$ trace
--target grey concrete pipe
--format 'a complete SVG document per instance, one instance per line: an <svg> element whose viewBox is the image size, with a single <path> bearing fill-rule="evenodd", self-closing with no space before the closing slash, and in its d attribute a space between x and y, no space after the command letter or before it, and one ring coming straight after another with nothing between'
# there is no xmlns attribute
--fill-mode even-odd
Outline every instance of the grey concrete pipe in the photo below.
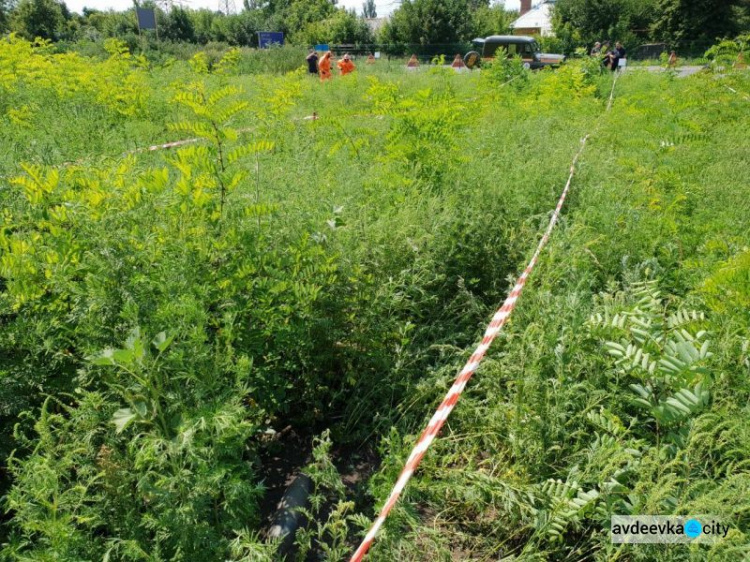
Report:
<svg viewBox="0 0 750 562"><path fill-rule="evenodd" d="M309 497L312 490L312 481L307 475L300 473L287 489L277 507L268 535L271 539L282 538L281 543L277 552L283 560L293 554L295 533L299 527L305 524L304 515L298 512L295 508L304 507L309 507Z"/></svg>

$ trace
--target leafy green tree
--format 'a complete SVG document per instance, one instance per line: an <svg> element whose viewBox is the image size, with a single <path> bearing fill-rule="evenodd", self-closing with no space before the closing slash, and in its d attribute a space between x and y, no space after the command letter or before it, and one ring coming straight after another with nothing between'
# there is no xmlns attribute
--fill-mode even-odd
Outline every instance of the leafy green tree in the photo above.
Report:
<svg viewBox="0 0 750 562"><path fill-rule="evenodd" d="M289 6L280 12L290 34L301 30L309 24L321 21L334 15L336 8L334 0L297 0L290 3Z"/></svg>
<svg viewBox="0 0 750 562"><path fill-rule="evenodd" d="M217 17L215 13L207 9L202 9L198 10L189 10L188 13L192 21L195 39L199 44L205 44L213 39L213 34L212 29L214 21Z"/></svg>
<svg viewBox="0 0 750 562"><path fill-rule="evenodd" d="M517 14L506 10L502 4L496 4L492 5L483 5L478 7L473 13L473 17L471 38L478 37L486 37L490 35L507 33L510 29L510 25L517 16Z"/></svg>
<svg viewBox="0 0 750 562"><path fill-rule="evenodd" d="M105 13L102 20L103 32L107 37L122 37L131 34L138 34L138 27L133 9L126 12L116 12L112 11Z"/></svg>
<svg viewBox="0 0 750 562"><path fill-rule="evenodd" d="M364 18L377 18L377 12L376 5L374 0L366 0L362 6L362 14Z"/></svg>
<svg viewBox="0 0 750 562"><path fill-rule="evenodd" d="M232 45L239 46L248 46L257 44L257 33L260 29L254 11L246 11L241 13L224 17L217 17L214 21L214 31L221 28L221 39L214 37L217 39L225 41Z"/></svg>
<svg viewBox="0 0 750 562"><path fill-rule="evenodd" d="M563 42L567 52L578 46L590 46L597 41L621 41L630 46L648 39L651 26L654 22L657 0L624 0L620 2L614 2L603 0L559 0L555 5L553 24L556 34Z"/></svg>
<svg viewBox="0 0 750 562"><path fill-rule="evenodd" d="M161 21L160 32L165 39L176 41L195 42L195 31L192 20L187 10L180 7L174 7L167 13L163 17Z"/></svg>
<svg viewBox="0 0 750 562"><path fill-rule="evenodd" d="M654 35L660 39L667 41L678 47L697 43L707 47L718 38L733 36L739 31L737 11L747 7L747 3L736 0L658 0L658 11L659 15L653 26Z"/></svg>
<svg viewBox="0 0 750 562"><path fill-rule="evenodd" d="M363 18L358 17L353 11L338 9L332 16L321 21L309 24L302 30L296 33L292 38L294 43L307 45L322 42L330 42L336 44L364 44L373 42L371 30Z"/></svg>
<svg viewBox="0 0 750 562"><path fill-rule="evenodd" d="M750 0L739 0L738 4L734 8L737 15L736 21L739 29L745 34L750 33Z"/></svg>
<svg viewBox="0 0 750 562"><path fill-rule="evenodd" d="M7 31L9 26L10 14L12 7L10 0L0 0L0 33Z"/></svg>
<svg viewBox="0 0 750 562"><path fill-rule="evenodd" d="M63 24L64 20L62 5L54 0L21 0L11 16L11 29L21 35L29 39L40 37L44 39L54 39L57 33Z"/></svg>
<svg viewBox="0 0 750 562"><path fill-rule="evenodd" d="M404 0L400 8L394 12L390 20L384 27L382 33L383 39L387 42L428 44L451 43L470 39L473 21L473 14L469 0Z"/></svg>

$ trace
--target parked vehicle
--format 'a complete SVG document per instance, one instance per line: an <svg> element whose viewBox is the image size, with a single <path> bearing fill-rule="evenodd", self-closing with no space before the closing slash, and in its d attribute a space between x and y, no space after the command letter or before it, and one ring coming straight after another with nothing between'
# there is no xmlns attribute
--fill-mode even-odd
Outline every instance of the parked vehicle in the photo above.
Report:
<svg viewBox="0 0 750 562"><path fill-rule="evenodd" d="M500 55L510 58L520 56L523 61L524 67L530 69L539 69L549 66L559 66L565 59L565 55L542 53L539 45L534 38L529 36L495 35L483 39L479 38L471 41L477 50L467 53L464 59L469 68L480 65L481 60L491 60Z"/></svg>

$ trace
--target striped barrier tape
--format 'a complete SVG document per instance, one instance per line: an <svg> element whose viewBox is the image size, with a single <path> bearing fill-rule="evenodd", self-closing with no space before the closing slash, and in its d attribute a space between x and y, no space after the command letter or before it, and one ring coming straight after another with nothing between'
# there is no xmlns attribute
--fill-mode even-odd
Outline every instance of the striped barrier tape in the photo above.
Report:
<svg viewBox="0 0 750 562"><path fill-rule="evenodd" d="M510 316L541 253L545 246L558 219L572 182L576 164L582 153L590 135L586 134L581 140L581 145L571 164L567 181L548 225L530 261L499 310L494 315L480 343L456 378L453 384L412 450L398 479L374 523L351 558L349 562L360 562L371 546L377 533L384 523L403 490L458 401L468 382L476 371L481 361L492 343ZM614 100L615 87L620 73L616 72L614 76L612 86L605 113L610 111ZM601 124L600 120L595 129L595 133Z"/></svg>
<svg viewBox="0 0 750 562"><path fill-rule="evenodd" d="M360 562L369 549L376 535L430 446L455 406L468 382L477 369L488 349L510 316L541 253L547 243L568 194L577 162L585 147L588 135L581 140L581 145L572 162L568 179L547 228L526 268L520 276L501 307L494 315L480 343L456 378L453 384L412 450L400 475L380 513L360 545L349 561Z"/></svg>

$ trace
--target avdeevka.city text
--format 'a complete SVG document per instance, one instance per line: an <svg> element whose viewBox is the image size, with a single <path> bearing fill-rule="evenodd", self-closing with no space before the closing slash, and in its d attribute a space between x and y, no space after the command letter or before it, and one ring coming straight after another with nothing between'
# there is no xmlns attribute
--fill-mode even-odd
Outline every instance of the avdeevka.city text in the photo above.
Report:
<svg viewBox="0 0 750 562"><path fill-rule="evenodd" d="M666 544L715 543L727 537L732 526L714 517L706 515L690 516L655 516L651 515L629 516L613 515L611 521L610 536L613 543L641 544L650 544L661 543Z"/></svg>
<svg viewBox="0 0 750 562"><path fill-rule="evenodd" d="M611 533L619 535L626 535L635 534L646 535L650 534L655 535L686 535L684 527L681 523L675 523L672 521L667 521L663 523L653 523L647 524L637 520L632 523L620 525L616 524L612 526ZM710 523L702 524L702 534L718 536L725 539L730 529L730 525L720 523L712 520Z"/></svg>

